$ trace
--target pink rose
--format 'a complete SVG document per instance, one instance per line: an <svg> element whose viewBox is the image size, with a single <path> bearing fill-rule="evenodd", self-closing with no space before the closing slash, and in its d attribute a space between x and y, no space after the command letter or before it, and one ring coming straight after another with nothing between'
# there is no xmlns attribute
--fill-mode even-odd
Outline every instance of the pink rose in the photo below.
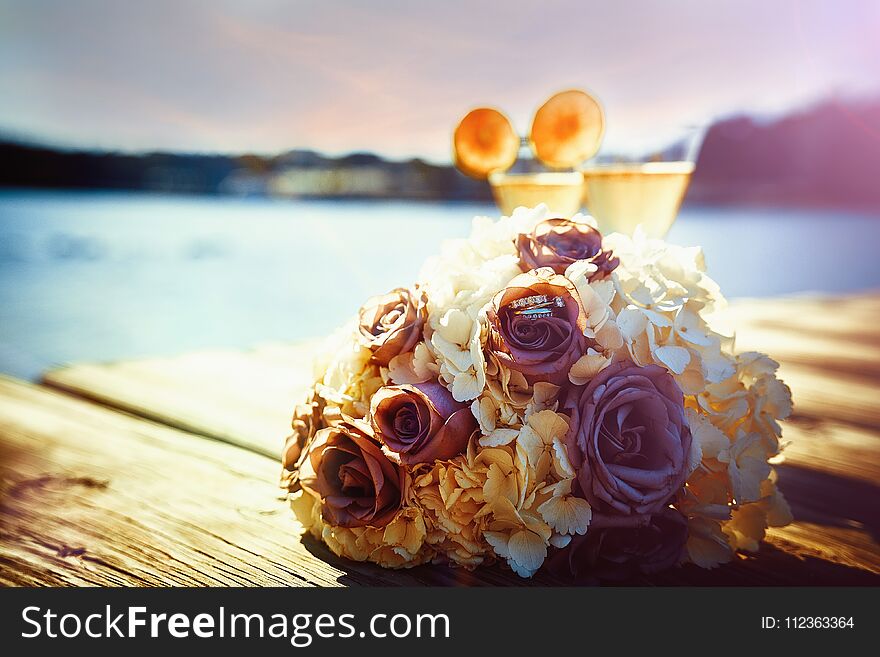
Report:
<svg viewBox="0 0 880 657"><path fill-rule="evenodd" d="M602 236L597 230L584 223L558 218L541 221L531 233L518 235L517 242L521 270L526 271L542 267L551 267L557 274L561 274L575 261L588 260L598 268L589 278L590 281L606 278L619 265L619 259L612 256L611 251L602 251Z"/></svg>
<svg viewBox="0 0 880 657"><path fill-rule="evenodd" d="M372 362L385 366L396 356L413 350L421 338L427 312L426 307L426 297L423 291L417 290L412 292L404 288L397 288L387 294L371 297L359 311L359 334L364 344L372 350Z"/></svg>
<svg viewBox="0 0 880 657"><path fill-rule="evenodd" d="M585 314L571 282L563 276L553 273L548 267L516 276L501 293L495 296L487 313L489 324L487 350L504 367L522 372L530 382L543 381L563 383L572 364L586 352L588 342L584 335L586 324Z"/></svg>
<svg viewBox="0 0 880 657"><path fill-rule="evenodd" d="M625 361L614 363L603 370L581 390L574 391L568 402L572 429L567 438L568 453L576 470L581 493L599 514L647 515L659 512L684 485L692 436L684 413L683 394L670 373L662 367L655 365L641 367Z"/></svg>
<svg viewBox="0 0 880 657"><path fill-rule="evenodd" d="M478 424L467 404L456 402L449 391L440 383L432 382L412 385L398 385L381 387L371 398L371 422L378 438L392 451L398 454L402 462L409 466L441 459L449 459L461 453L466 447L469 439Z"/></svg>
<svg viewBox="0 0 880 657"><path fill-rule="evenodd" d="M322 517L329 524L343 527L384 526L394 518L402 503L407 477L403 467L389 460L374 437L371 427L362 421L345 418L336 424L318 431L308 448L307 457L302 463L299 476L300 487L320 497Z"/></svg>
<svg viewBox="0 0 880 657"><path fill-rule="evenodd" d="M299 470L304 456L304 452L320 427L322 422L325 405L323 399L312 390L306 402L295 407L291 424L293 432L285 441L282 453L282 484L292 492L299 490Z"/></svg>

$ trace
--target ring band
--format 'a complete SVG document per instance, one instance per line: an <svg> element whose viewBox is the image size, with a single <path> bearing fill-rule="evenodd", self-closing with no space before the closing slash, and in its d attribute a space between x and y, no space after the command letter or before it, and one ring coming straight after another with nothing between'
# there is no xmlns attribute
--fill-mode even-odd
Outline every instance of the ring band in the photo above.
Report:
<svg viewBox="0 0 880 657"><path fill-rule="evenodd" d="M555 307L561 308L565 306L565 300L560 296L556 296L551 298L546 295L534 295L515 300L508 305L515 315L519 315L531 319L535 319L551 317Z"/></svg>

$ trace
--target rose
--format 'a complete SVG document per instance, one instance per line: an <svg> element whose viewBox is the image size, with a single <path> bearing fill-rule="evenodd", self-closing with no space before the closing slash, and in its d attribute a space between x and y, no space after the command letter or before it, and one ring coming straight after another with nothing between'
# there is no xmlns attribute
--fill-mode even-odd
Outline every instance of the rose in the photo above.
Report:
<svg viewBox="0 0 880 657"><path fill-rule="evenodd" d="M504 367L522 372L531 383L538 381L564 382L571 365L585 353L588 343L584 335L586 318L572 283L565 277L554 273L548 268L542 268L516 277L494 297L487 312L489 327L487 346L489 353Z"/></svg>
<svg viewBox="0 0 880 657"><path fill-rule="evenodd" d="M683 393L667 369L656 365L640 367L627 360L609 365L569 400L572 429L566 438L568 454L576 471L581 493L598 513L634 515L655 513L664 507L672 496L682 488L686 477L692 438L683 407Z"/></svg>
<svg viewBox="0 0 880 657"><path fill-rule="evenodd" d="M282 452L282 466L281 485L285 487L291 492L295 492L300 489L299 480L300 468L307 455L309 445L320 428L338 423L342 416L339 406L327 405L326 400L318 393L316 389L312 388L305 402L295 407L291 423L292 433L286 438Z"/></svg>
<svg viewBox="0 0 880 657"><path fill-rule="evenodd" d="M299 471L305 448L313 438L320 425L324 403L322 398L312 390L306 402L295 407L291 423L293 433L286 438L282 453L282 472L281 483L292 492L299 490Z"/></svg>
<svg viewBox="0 0 880 657"><path fill-rule="evenodd" d="M413 350L421 338L426 316L426 297L423 291L417 290L413 292L404 288L397 288L386 294L369 298L359 312L359 334L363 342L372 352L372 362L385 366L396 356Z"/></svg>
<svg viewBox="0 0 880 657"><path fill-rule="evenodd" d="M679 512L668 507L647 518L645 523L630 527L617 527L592 524L586 535L573 537L569 545L554 554L547 562L548 571L564 578L573 578L574 583L582 583L594 580L625 579L636 575L657 573L678 564L682 559L688 534L686 517Z"/></svg>
<svg viewBox="0 0 880 657"><path fill-rule="evenodd" d="M377 437L391 450L399 455L402 462L409 466L441 459L449 459L461 453L466 447L469 439L478 424L467 404L456 402L449 391L440 383L430 382L411 385L395 385L382 387L373 395L371 403L371 422Z"/></svg>
<svg viewBox="0 0 880 657"><path fill-rule="evenodd" d="M405 491L407 476L403 467L389 460L374 437L372 428L363 421L345 418L336 424L318 431L301 466L300 481L302 488L320 498L322 516L328 524L344 527L384 526L392 520L400 508Z"/></svg>
<svg viewBox="0 0 880 657"><path fill-rule="evenodd" d="M574 261L587 260L597 267L596 271L589 275L589 281L599 280L607 277L619 265L619 259L612 256L611 251L602 251L602 236L597 230L585 223L560 218L546 219L538 224L532 232L520 234L517 240L521 270L526 271L541 267L550 267L558 274L562 274Z"/></svg>

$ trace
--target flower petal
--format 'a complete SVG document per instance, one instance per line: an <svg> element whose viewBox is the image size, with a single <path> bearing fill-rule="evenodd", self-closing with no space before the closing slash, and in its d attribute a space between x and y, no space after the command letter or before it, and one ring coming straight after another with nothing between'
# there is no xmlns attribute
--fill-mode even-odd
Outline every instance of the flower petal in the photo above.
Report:
<svg viewBox="0 0 880 657"><path fill-rule="evenodd" d="M533 532L525 530L512 533L507 546L508 556L508 563L517 574L524 577L530 577L540 568L547 556L547 544L543 539Z"/></svg>
<svg viewBox="0 0 880 657"><path fill-rule="evenodd" d="M592 509L587 501L578 497L568 495L552 497L538 507L538 511L549 525L560 534L585 534L592 517Z"/></svg>
<svg viewBox="0 0 880 657"><path fill-rule="evenodd" d="M675 374L682 374L690 361L690 354L686 348L667 345L659 347L654 351L654 355L657 361L665 366Z"/></svg>
<svg viewBox="0 0 880 657"><path fill-rule="evenodd" d="M517 438L519 432L517 429L503 428L497 428L487 435L480 437L479 444L483 447L495 447L508 444Z"/></svg>

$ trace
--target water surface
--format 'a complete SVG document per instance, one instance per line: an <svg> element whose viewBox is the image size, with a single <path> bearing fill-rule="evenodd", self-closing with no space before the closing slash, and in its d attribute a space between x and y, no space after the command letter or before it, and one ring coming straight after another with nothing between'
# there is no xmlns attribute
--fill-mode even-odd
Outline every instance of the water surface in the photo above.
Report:
<svg viewBox="0 0 880 657"><path fill-rule="evenodd" d="M473 214L496 214L492 206L435 203L299 201L165 196L124 193L42 192L0 191L0 371L32 379L48 367L72 361L168 355L210 347L242 348L268 341L299 339L326 334L356 311L364 297L413 281L425 257L437 251L439 239L466 236ZM880 241L880 218L831 211L815 212L742 209L685 208L668 237L672 242L704 245L710 272L728 296L765 296L813 291L836 292L880 288L880 266L875 252Z"/></svg>

